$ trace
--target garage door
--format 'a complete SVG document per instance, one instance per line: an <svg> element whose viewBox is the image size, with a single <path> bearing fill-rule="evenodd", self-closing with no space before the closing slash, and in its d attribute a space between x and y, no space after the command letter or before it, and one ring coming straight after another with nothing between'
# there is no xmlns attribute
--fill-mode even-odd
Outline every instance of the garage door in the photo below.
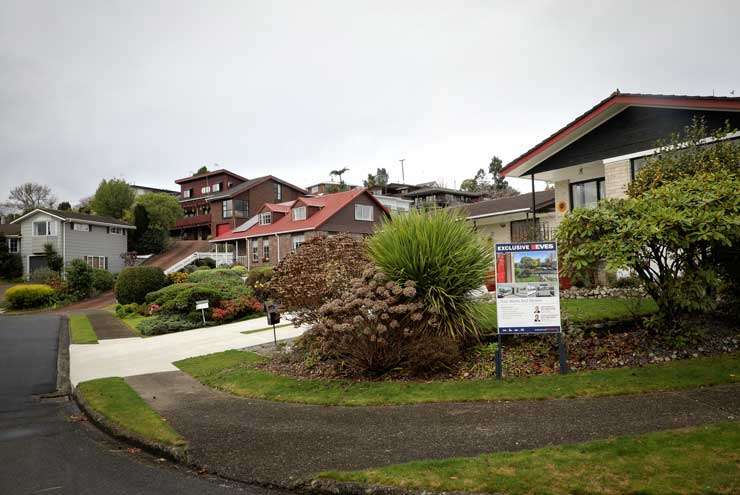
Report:
<svg viewBox="0 0 740 495"><path fill-rule="evenodd" d="M48 266L46 256L29 256L29 273L33 272L38 269L43 268L47 268Z"/></svg>
<svg viewBox="0 0 740 495"><path fill-rule="evenodd" d="M218 224L216 228L216 236L220 235L225 234L231 231L230 225L227 223L223 224Z"/></svg>

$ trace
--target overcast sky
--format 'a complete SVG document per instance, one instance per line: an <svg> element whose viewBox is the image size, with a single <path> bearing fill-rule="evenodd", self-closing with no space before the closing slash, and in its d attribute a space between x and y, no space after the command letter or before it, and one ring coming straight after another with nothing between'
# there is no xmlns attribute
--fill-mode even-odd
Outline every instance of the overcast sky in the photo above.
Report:
<svg viewBox="0 0 740 495"><path fill-rule="evenodd" d="M270 173L302 187L329 179L330 170L349 166L346 182L357 183L378 167L387 167L393 182L402 179L398 159L406 158L406 182L441 181L452 188L487 164L495 153L508 162L617 89L626 92L726 95L734 88L740 96L740 1L677 2L473 1L223 1L0 1L0 202L12 186L30 180L50 185L60 200L76 201L93 193L101 178L119 177L138 184L175 189L174 179L188 175L203 165L223 167L250 178ZM528 182L515 180L512 185L526 191Z"/></svg>

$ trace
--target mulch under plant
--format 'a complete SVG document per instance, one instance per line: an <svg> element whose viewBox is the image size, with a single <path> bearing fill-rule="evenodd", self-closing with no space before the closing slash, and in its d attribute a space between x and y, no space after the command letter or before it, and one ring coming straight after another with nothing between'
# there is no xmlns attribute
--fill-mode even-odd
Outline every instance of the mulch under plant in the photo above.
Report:
<svg viewBox="0 0 740 495"><path fill-rule="evenodd" d="M712 320L696 322L696 329L690 337L675 338L663 337L642 327L637 323L625 323L608 329L566 333L566 340L568 351L568 366L571 371L595 370L625 367L635 367L703 356L714 356L740 351L740 326L731 322ZM332 361L322 361L304 353L299 346L287 345L279 352L264 352L272 358L260 367L274 373L301 378L350 378L360 380L400 380L477 379L491 377L495 372L495 336L488 336L481 344L470 347L463 352L462 358L456 366L422 376L413 375L402 369L393 370L380 376L358 376L343 368L340 362ZM559 373L557 336L545 336L504 336L502 345L505 376L526 376Z"/></svg>

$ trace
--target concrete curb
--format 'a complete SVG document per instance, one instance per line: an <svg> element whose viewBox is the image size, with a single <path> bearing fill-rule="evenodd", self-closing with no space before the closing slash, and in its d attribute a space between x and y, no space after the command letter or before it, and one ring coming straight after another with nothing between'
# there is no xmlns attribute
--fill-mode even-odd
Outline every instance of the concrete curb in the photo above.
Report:
<svg viewBox="0 0 740 495"><path fill-rule="evenodd" d="M111 421L92 407L87 401L82 393L76 388L75 388L72 394L80 410L84 412L91 422L106 433L115 438L126 442L136 447L138 447L154 455L167 458L188 467L194 467L189 459L187 446L177 447L158 443L129 431L123 428Z"/></svg>
<svg viewBox="0 0 740 495"><path fill-rule="evenodd" d="M370 485L353 482L343 482L327 479L315 479L298 489L302 492L318 495L475 495L475 492L438 492L432 491L407 489L399 487L376 485Z"/></svg>

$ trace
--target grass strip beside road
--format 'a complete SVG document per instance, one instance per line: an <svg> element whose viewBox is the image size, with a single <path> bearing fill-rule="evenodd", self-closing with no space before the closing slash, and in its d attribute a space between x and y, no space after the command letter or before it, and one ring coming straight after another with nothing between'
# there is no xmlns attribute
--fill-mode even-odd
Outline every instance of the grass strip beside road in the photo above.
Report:
<svg viewBox="0 0 740 495"><path fill-rule="evenodd" d="M122 377L111 377L92 380L80 383L77 388L90 406L110 421L123 429L158 443L170 446L182 446L186 444L185 440L126 383Z"/></svg>
<svg viewBox="0 0 740 495"><path fill-rule="evenodd" d="M472 380L406 381L360 381L317 379L300 379L274 374L256 367L267 359L250 352L232 350L183 360L173 363L179 368L208 386L243 397L308 404L354 406L411 404L419 403L540 399L606 396L691 388L736 382L740 381L740 355L693 359L637 368L623 368L573 373L566 375L547 375L498 381L494 379Z"/></svg>
<svg viewBox="0 0 740 495"><path fill-rule="evenodd" d="M97 336L94 331L90 322L86 315L82 314L73 314L69 316L69 320L71 339L73 344L97 344L98 342Z"/></svg>
<svg viewBox="0 0 740 495"><path fill-rule="evenodd" d="M740 422L728 422L714 425L668 431L517 452L488 454L476 457L414 462L354 472L322 472L319 477L370 484L402 487L408 489L453 492L504 493L511 495L539 493L558 494L586 493L597 494L640 493L740 493L740 475L738 471L740 460Z"/></svg>
<svg viewBox="0 0 740 495"><path fill-rule="evenodd" d="M138 328L139 324L148 318L148 317L137 314L133 314L122 318L118 317L120 321L121 321L133 331L137 335L141 336L141 333Z"/></svg>

